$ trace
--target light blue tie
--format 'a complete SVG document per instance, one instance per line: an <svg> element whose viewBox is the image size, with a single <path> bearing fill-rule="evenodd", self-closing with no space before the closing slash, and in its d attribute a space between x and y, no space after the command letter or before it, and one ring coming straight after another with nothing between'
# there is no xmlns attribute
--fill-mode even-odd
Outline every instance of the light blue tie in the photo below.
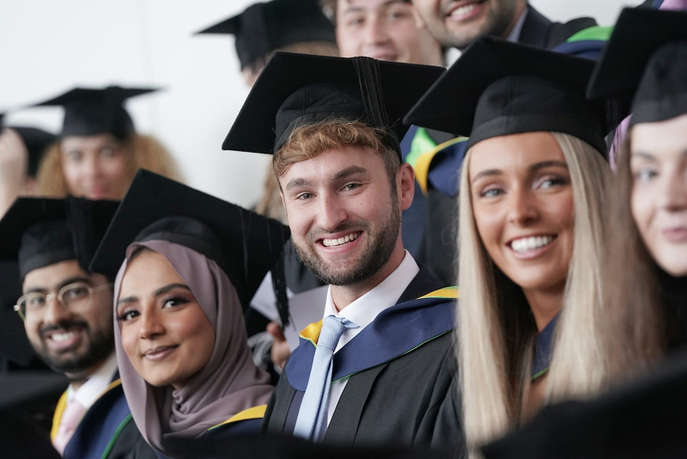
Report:
<svg viewBox="0 0 687 459"><path fill-rule="evenodd" d="M333 367L333 353L343 332L347 329L359 328L356 324L345 318L329 315L324 319L310 373L306 390L302 401L294 430L294 435L317 441L326 430L327 420L327 412Z"/></svg>

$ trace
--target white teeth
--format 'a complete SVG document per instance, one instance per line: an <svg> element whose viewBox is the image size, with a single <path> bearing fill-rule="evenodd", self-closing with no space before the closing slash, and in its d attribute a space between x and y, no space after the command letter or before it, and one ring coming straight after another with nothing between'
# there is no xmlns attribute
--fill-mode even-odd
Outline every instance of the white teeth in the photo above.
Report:
<svg viewBox="0 0 687 459"><path fill-rule="evenodd" d="M551 236L541 236L537 237L528 237L515 240L510 244L513 250L519 253L522 253L540 248L545 246L551 243L555 239Z"/></svg>
<svg viewBox="0 0 687 459"><path fill-rule="evenodd" d="M345 236L337 239L323 239L322 244L327 247L334 246L338 246L356 240L360 234L354 233Z"/></svg>
<svg viewBox="0 0 687 459"><path fill-rule="evenodd" d="M460 7L455 10L451 12L451 16L461 16L470 12L475 8L478 6L475 3Z"/></svg>
<svg viewBox="0 0 687 459"><path fill-rule="evenodd" d="M69 332L65 333L56 333L51 336L51 339L57 342L61 342L69 339L73 337L74 336L74 332Z"/></svg>

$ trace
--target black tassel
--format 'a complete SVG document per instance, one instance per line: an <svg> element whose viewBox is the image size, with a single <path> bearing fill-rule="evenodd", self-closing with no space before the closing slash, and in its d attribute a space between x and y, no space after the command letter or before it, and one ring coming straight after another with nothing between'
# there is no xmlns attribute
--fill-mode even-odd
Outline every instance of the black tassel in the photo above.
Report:
<svg viewBox="0 0 687 459"><path fill-rule="evenodd" d="M378 60L366 57L354 57L353 62L357 75L368 126L385 129L390 129L386 105L382 88L382 82Z"/></svg>
<svg viewBox="0 0 687 459"><path fill-rule="evenodd" d="M276 299L276 304L283 329L290 324L289 302L287 292L284 255L283 254L272 269L271 274L273 291Z"/></svg>

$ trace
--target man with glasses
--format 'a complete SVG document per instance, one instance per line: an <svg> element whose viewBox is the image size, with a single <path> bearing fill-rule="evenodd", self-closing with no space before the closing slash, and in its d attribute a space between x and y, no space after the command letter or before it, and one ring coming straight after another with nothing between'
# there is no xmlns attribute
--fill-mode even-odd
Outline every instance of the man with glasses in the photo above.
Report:
<svg viewBox="0 0 687 459"><path fill-rule="evenodd" d="M118 377L114 348L112 303L113 299L112 280L101 274L88 272L88 264L117 207L117 202L88 200L70 197L64 199L19 198L0 222L0 260L17 260L23 293L14 308L23 321L28 338L37 354L54 370L65 374L71 383L61 398L54 414L51 437L54 447L65 457L116 457L120 454L137 452L143 457L155 457L133 423Z"/></svg>

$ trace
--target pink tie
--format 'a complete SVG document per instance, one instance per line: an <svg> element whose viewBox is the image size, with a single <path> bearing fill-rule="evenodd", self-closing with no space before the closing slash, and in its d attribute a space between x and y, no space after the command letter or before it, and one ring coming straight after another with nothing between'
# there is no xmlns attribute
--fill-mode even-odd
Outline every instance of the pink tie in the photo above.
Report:
<svg viewBox="0 0 687 459"><path fill-rule="evenodd" d="M58 452L62 455L67 444L71 438L83 416L86 409L74 398L67 406L60 421L57 433L53 441L53 445Z"/></svg>

